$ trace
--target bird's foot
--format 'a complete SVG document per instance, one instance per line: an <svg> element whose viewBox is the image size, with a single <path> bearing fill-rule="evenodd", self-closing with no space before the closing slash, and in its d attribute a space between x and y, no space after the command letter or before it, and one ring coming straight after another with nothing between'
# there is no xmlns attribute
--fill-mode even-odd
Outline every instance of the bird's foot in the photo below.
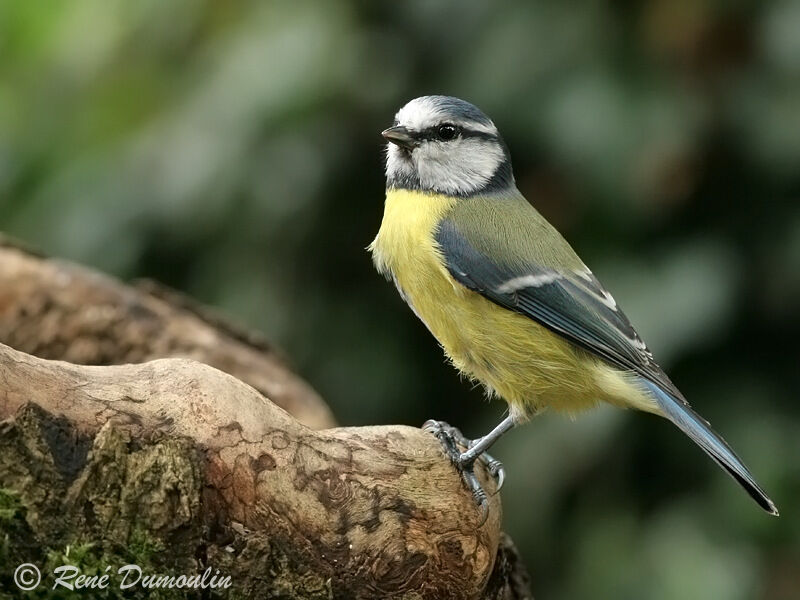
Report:
<svg viewBox="0 0 800 600"><path fill-rule="evenodd" d="M471 440L467 438L459 429L441 421L429 420L423 426L423 430L433 433L440 441L446 453L452 462L459 464L463 462L473 462L459 450L459 446L469 449L476 445L482 438ZM488 452L483 452L475 458L484 463L489 473L496 481L495 493L499 492L503 485L505 478L505 470L501 462L492 457Z"/></svg>
<svg viewBox="0 0 800 600"><path fill-rule="evenodd" d="M460 430L442 421L428 420L423 426L423 430L432 433L440 442L445 453L459 472L465 485L471 492L475 501L481 512L481 525L485 522L488 516L488 497L474 473L474 464L477 459L483 462L490 474L496 480L495 495L501 488L505 478L505 471L503 465L486 452L476 455L471 455L467 451L480 441L480 438L476 440L470 440L464 436ZM463 452L460 447L464 448Z"/></svg>

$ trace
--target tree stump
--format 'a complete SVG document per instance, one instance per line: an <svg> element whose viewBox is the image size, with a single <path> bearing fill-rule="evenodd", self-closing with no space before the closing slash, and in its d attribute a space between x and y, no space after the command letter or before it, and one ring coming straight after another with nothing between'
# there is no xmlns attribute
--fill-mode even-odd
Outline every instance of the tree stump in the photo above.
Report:
<svg viewBox="0 0 800 600"><path fill-rule="evenodd" d="M190 592L200 597L307 599L529 599L528 578L509 538L501 533L500 496L492 496L489 520L481 526L479 511L434 438L416 428L397 426L334 428L332 415L320 397L264 342L229 325L175 294L128 286L80 267L41 257L7 243L0 247L0 342L0 383L0 596L17 597L12 576L15 565L31 561L43 570L42 587L53 587L53 568L70 562L89 575L135 563L146 573L195 575L206 571L230 578L231 588ZM186 591L162 590L162 597L185 597ZM147 597L148 591L140 585L125 592ZM115 597L117 580L112 575L107 597ZM488 491L494 485L482 469L479 474Z"/></svg>

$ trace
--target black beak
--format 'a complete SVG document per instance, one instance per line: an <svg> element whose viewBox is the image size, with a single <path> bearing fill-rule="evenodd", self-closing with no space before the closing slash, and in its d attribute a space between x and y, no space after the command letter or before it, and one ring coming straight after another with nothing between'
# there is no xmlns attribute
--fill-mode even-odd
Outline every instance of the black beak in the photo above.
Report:
<svg viewBox="0 0 800 600"><path fill-rule="evenodd" d="M400 126L393 126L383 131L381 134L386 140L403 148L410 150L418 146L418 142L410 131L406 127Z"/></svg>

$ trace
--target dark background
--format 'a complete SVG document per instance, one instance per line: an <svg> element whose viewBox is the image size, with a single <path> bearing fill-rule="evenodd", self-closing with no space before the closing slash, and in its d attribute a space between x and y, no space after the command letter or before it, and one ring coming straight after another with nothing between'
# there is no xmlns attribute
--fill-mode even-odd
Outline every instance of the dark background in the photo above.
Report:
<svg viewBox="0 0 800 600"><path fill-rule="evenodd" d="M419 423L433 416L459 424L471 438L484 433L501 417L502 403L488 404L446 364L439 348L389 285L374 272L365 249L379 227L383 201L381 131L405 101L429 92L457 95L478 104L495 120L511 148L519 189L562 231L618 299L675 382L745 459L783 513L779 520L765 515L710 460L667 423L648 415L601 409L573 421L551 413L508 435L495 449L510 474L503 495L506 527L521 548L540 598L734 599L800 597L800 405L800 349L800 2L752 0L547 1L265 2L74 0L70 2L9 0L0 2L0 228L47 251L126 277L155 277L262 331L285 350L299 372L321 390L342 424Z"/></svg>

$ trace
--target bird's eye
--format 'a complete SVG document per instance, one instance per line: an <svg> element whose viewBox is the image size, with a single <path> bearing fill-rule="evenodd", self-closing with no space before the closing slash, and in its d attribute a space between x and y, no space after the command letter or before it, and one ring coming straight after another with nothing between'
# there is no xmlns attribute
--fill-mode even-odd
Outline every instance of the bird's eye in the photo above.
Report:
<svg viewBox="0 0 800 600"><path fill-rule="evenodd" d="M440 125L437 129L437 134L439 138L444 141L449 141L455 138L458 134L458 128L454 125L447 123Z"/></svg>

